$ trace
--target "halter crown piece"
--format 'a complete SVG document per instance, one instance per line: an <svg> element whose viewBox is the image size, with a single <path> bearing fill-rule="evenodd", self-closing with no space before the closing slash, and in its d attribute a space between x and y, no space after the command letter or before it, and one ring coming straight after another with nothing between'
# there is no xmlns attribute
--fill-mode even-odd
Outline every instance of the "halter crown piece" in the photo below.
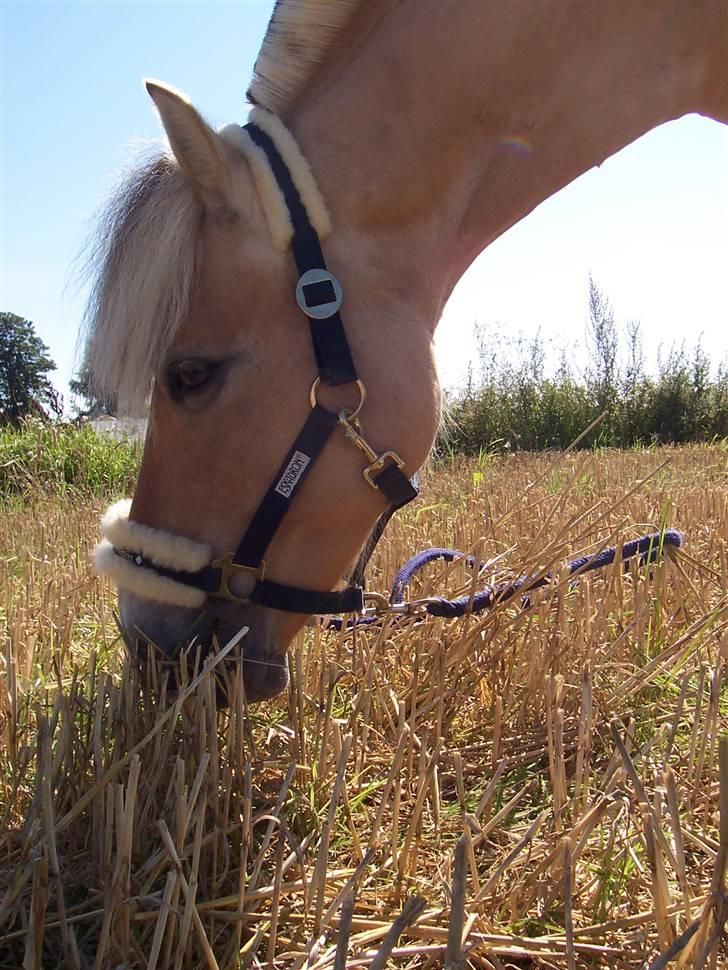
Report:
<svg viewBox="0 0 728 970"><path fill-rule="evenodd" d="M327 210L311 171L292 135L275 115L256 107L245 126L229 125L220 134L248 159L275 246L280 249L291 248L300 276L295 292L295 301L308 319L318 372L310 391L310 414L281 464L235 551L213 560L210 546L129 520L130 500L113 504L102 518L103 541L96 547L94 558L97 572L112 577L118 586L159 602L188 607L201 607L208 596L303 614L357 613L364 609L363 574L368 558L393 512L418 496L417 481L406 477L403 460L393 451L378 452L364 439L358 419L367 391L357 374L339 310L342 302L342 285L327 269L320 241L331 229ZM368 485L384 494L390 504L379 520L352 576L353 585L338 591L317 591L280 584L266 578L264 555L293 500L332 433L339 427L368 460L362 474ZM360 398L354 410L334 413L317 402L317 390L321 382L333 386L355 383ZM238 595L230 586L232 578L241 573L254 576L255 583L248 595Z"/></svg>

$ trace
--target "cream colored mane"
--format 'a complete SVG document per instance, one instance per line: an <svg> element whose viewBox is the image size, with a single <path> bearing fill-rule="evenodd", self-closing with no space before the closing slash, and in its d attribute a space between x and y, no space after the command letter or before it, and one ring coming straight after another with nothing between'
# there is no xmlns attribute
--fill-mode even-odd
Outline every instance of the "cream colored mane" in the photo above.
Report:
<svg viewBox="0 0 728 970"><path fill-rule="evenodd" d="M254 75L247 93L250 101L276 113L281 113L294 102L318 66L323 63L333 42L360 5L361 0L277 0L265 37L254 67Z"/></svg>
<svg viewBox="0 0 728 970"><path fill-rule="evenodd" d="M85 358L98 390L117 394L120 412L138 416L146 411L154 374L186 314L196 274L202 206L169 150L164 150L133 170L113 195L99 219L86 255L85 274L93 284L84 320ZM255 66L255 71L248 95L251 101L278 113L298 95L327 52L337 34L349 21L360 0L278 0Z"/></svg>
<svg viewBox="0 0 728 970"><path fill-rule="evenodd" d="M113 195L99 219L87 253L86 274L94 281L84 320L85 355L96 389L117 394L121 413L137 415L145 412L154 372L187 311L196 270L201 206L188 180L171 155L164 152L134 169Z"/></svg>

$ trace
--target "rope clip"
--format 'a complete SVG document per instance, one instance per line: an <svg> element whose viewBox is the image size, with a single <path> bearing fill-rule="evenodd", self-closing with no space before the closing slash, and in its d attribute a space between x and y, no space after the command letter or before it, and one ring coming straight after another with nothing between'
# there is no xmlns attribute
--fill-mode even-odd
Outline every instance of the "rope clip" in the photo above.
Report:
<svg viewBox="0 0 728 970"><path fill-rule="evenodd" d="M382 471L387 461L391 461L401 470L404 466L404 461L396 452L389 450L379 454L374 450L361 433L361 427L355 417L342 409L339 413L339 421L345 431L346 435L366 457L370 463L362 472L364 479L372 487L378 491L380 487L371 476Z"/></svg>

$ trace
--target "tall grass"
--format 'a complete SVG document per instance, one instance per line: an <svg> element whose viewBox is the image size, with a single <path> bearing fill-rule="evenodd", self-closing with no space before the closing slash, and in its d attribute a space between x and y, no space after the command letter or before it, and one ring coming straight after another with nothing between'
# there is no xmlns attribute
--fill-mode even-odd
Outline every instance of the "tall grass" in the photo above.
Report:
<svg viewBox="0 0 728 970"><path fill-rule="evenodd" d="M27 419L18 429L0 425L0 497L16 497L27 498L71 492L85 497L132 493L141 455L141 445L127 439L117 440L96 433L92 426Z"/></svg>

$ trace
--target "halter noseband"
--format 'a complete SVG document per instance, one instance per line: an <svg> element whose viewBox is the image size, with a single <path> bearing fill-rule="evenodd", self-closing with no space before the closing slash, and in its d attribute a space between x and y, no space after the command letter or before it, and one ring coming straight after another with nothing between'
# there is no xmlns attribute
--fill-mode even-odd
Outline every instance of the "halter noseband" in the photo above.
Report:
<svg viewBox="0 0 728 970"><path fill-rule="evenodd" d="M311 412L282 462L234 553L230 552L212 562L208 545L129 521L129 502L112 506L101 524L105 539L96 549L96 571L113 576L119 585L164 602L188 606L201 606L207 596L303 614L357 613L364 609L363 574L366 563L392 513L418 496L417 481L406 476L402 459L393 451L377 452L363 437L358 417L366 398L366 389L357 374L339 310L343 299L340 282L328 271L314 221L321 225L327 217L310 172L289 132L275 116L256 108L252 121L237 131L238 141L259 180L273 178L280 194L273 204L280 206L281 197L290 220L290 244L300 276L295 295L298 306L308 318L318 372L310 392ZM355 584L338 591L316 591L277 583L266 577L264 555L298 491L330 437L338 426L368 460L362 474L369 486L384 493L390 505L381 516L352 575ZM360 395L356 408L333 413L318 402L317 391L321 383L332 386L355 384ZM256 583L247 595L238 595L230 586L238 574L252 575ZM295 179L284 154L295 169Z"/></svg>

